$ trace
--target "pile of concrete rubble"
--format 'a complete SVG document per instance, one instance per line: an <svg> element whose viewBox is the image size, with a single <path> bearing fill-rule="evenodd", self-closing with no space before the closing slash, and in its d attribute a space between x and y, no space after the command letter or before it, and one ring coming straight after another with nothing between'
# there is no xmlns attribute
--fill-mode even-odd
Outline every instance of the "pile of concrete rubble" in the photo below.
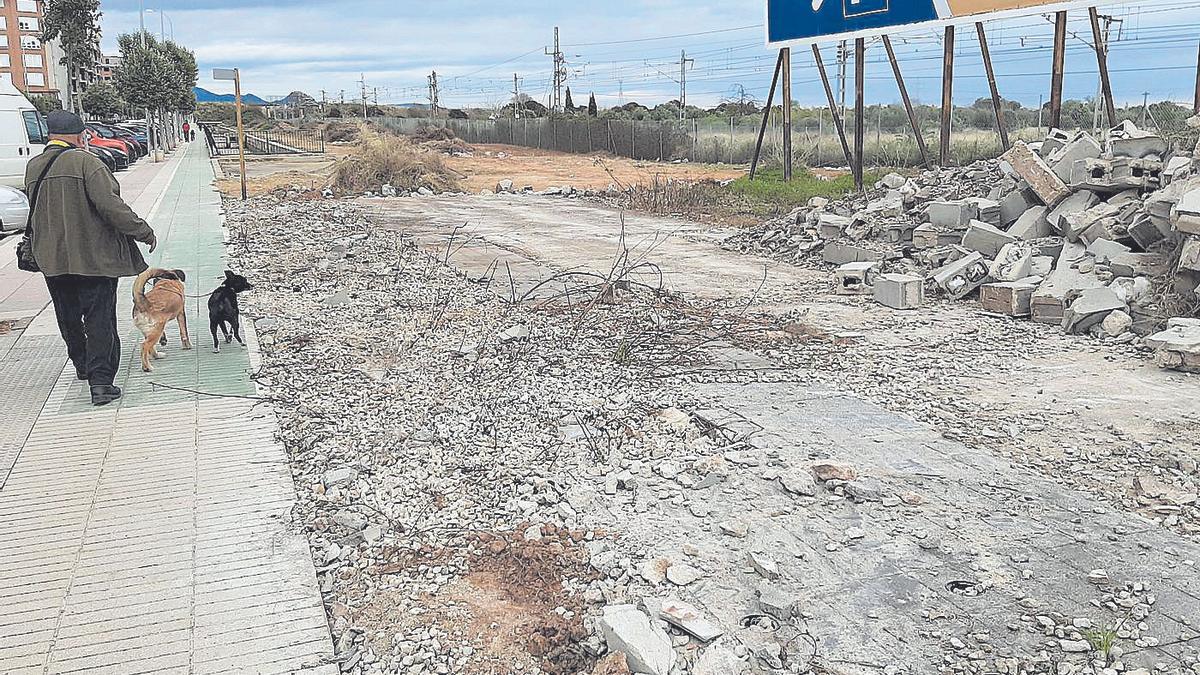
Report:
<svg viewBox="0 0 1200 675"><path fill-rule="evenodd" d="M1200 373L1200 182L1200 153L1171 154L1167 141L1127 122L1109 131L1103 144L1084 132L1070 133L1056 130L1040 143L1018 143L997 160L978 162L966 168L929 170L911 178L889 173L872 190L834 201L814 197L806 206L726 240L725 247L799 262L817 257L833 266L837 293L873 296L878 303L901 310L921 307L928 292L956 300L976 296L987 312L1062 326L1068 333L1093 335L1123 342L1139 342L1155 349L1160 365Z"/></svg>

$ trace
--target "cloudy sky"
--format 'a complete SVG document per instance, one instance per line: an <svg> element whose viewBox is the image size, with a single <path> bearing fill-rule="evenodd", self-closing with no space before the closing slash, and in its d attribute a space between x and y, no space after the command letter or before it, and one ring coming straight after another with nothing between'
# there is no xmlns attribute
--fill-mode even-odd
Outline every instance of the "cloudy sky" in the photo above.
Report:
<svg viewBox="0 0 1200 675"><path fill-rule="evenodd" d="M593 91L603 106L634 100L651 105L678 97L680 51L695 60L688 73L689 103L708 106L744 91L762 100L770 83L775 54L764 46L763 0L726 0L716 3L675 0L610 0L603 2L441 0L433 2L359 0L354 2L295 0L146 0L146 27L159 31L161 10L165 32L196 52L201 68L201 86L223 93L230 86L210 80L212 67L241 67L245 89L264 97L281 96L298 89L317 97L359 99L361 78L382 103L424 102L426 77L436 69L442 84L442 103L456 106L501 104L510 97L515 72L520 90L544 102L550 89L551 59L542 50L552 44L554 26L559 26L575 101L582 104ZM1121 101L1161 100L1191 101L1194 87L1200 7L1187 0L1147 0L1105 7L1101 11L1114 17L1110 62L1116 96ZM1046 16L1032 16L987 24L1002 95L1035 106L1048 89L1052 26ZM892 35L913 97L933 103L939 99L942 46L940 29ZM1075 11L1070 26L1066 94L1079 99L1096 95L1097 79L1086 12ZM988 93L974 30L960 27L956 44L956 102L969 102ZM138 30L138 3L130 0L104 0L104 50L114 53L117 34ZM896 101L897 94L881 44L870 45L867 62L867 101ZM824 100L810 53L796 49L794 98L807 104ZM834 47L825 48L827 63L834 59Z"/></svg>

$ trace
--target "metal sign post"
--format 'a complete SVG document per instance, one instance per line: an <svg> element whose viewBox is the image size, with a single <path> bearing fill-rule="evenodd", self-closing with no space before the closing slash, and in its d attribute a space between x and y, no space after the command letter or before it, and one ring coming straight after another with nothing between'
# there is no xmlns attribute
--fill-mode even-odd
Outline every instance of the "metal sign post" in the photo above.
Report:
<svg viewBox="0 0 1200 675"><path fill-rule="evenodd" d="M213 69L213 80L233 81L235 86L235 96L237 131L239 151L239 160L241 181L241 200L246 200L248 196L245 157L245 140L242 110L242 98L240 84L240 71L236 68L231 69Z"/></svg>

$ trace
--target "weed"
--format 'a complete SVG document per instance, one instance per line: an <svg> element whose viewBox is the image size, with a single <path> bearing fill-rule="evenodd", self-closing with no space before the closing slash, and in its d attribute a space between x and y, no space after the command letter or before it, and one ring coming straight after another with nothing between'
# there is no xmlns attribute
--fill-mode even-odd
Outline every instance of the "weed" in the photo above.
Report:
<svg viewBox="0 0 1200 675"><path fill-rule="evenodd" d="M1095 652L1099 652L1105 659L1107 664L1111 659L1111 652L1117 641L1117 629L1110 627L1090 629L1083 632L1083 636Z"/></svg>
<svg viewBox="0 0 1200 675"><path fill-rule="evenodd" d="M773 169L758 173L752 182L747 175L735 181L729 186L732 193L749 199L753 201L793 208L803 204L813 197L838 198L854 190L853 176L847 174L831 179L825 179L815 175L805 168L795 170L791 182L784 182L781 169ZM864 183L871 184L878 180L878 175L869 173L864 176Z"/></svg>
<svg viewBox="0 0 1200 675"><path fill-rule="evenodd" d="M425 187L437 192L458 189L457 177L450 170L438 154L424 151L414 146L408 139L363 128L353 153L339 162L335 168L333 182L340 189L351 192L377 191L385 184L390 184L400 189L412 191Z"/></svg>

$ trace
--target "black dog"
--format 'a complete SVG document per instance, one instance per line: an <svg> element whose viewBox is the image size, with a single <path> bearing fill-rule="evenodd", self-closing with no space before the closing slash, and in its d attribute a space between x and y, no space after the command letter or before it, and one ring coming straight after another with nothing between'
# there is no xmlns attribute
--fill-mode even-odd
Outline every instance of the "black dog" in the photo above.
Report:
<svg viewBox="0 0 1200 675"><path fill-rule="evenodd" d="M209 296L208 307L210 319L210 328L214 343L214 353L220 353L220 343L217 336L218 326L224 335L226 343L231 342L233 338L237 338L238 344L246 346L240 334L240 315L237 294L253 288L246 278L226 269L224 282Z"/></svg>

